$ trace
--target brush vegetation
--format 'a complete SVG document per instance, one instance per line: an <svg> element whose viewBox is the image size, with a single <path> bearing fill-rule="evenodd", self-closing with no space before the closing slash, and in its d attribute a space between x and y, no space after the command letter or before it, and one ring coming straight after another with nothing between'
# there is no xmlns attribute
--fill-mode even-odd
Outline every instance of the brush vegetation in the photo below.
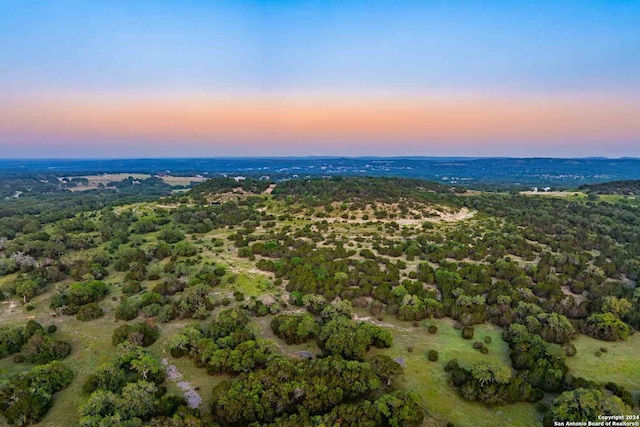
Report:
<svg viewBox="0 0 640 427"><path fill-rule="evenodd" d="M640 215L637 207L623 199L539 197L531 195L473 192L420 180L387 178L302 179L276 183L251 179L216 178L197 185L187 192L173 193L158 179L126 179L109 187L70 194L41 186L27 197L0 201L0 413L8 424L76 425L233 426L341 425L348 426L552 425L553 420L595 420L594 415L637 414L640 377L637 360L640 296L635 288L640 272Z"/></svg>

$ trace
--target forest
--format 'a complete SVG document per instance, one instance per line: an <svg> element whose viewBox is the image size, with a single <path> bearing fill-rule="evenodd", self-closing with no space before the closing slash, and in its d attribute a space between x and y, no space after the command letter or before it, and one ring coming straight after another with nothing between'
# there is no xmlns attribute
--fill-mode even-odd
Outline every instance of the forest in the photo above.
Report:
<svg viewBox="0 0 640 427"><path fill-rule="evenodd" d="M556 421L594 421L598 415L640 415L640 406L640 302L640 205L633 182L599 184L580 189L590 197L559 197L503 192L485 192L409 178L331 177L272 181L267 179L216 177L183 191L155 177L139 181L128 178L104 188L71 193L74 182L53 175L15 175L0 176L0 416L9 425L152 426L429 426L504 425L551 426Z"/></svg>

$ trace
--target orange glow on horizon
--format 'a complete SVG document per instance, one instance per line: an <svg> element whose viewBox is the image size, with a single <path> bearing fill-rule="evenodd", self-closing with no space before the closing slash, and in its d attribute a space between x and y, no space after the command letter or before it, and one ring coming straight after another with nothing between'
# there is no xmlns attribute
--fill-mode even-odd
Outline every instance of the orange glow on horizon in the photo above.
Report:
<svg viewBox="0 0 640 427"><path fill-rule="evenodd" d="M466 96L336 96L285 95L203 96L131 96L112 94L79 94L72 95L40 97L36 100L25 97L0 103L0 135L6 136L80 139L85 138L206 141L211 140L329 140L342 139L360 141L369 139L454 141L480 139L572 139L640 138L640 102L635 98L591 96Z"/></svg>

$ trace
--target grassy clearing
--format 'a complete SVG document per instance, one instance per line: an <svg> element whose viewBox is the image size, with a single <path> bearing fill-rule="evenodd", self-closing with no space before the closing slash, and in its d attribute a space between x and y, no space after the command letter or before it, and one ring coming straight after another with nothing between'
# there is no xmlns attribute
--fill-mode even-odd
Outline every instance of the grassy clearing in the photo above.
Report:
<svg viewBox="0 0 640 427"><path fill-rule="evenodd" d="M148 174L128 173L119 173L115 174L88 175L77 177L80 178L85 178L89 181L87 185L80 184L76 187L71 187L70 191L85 191L99 188L100 184L107 186L112 183L119 182L128 178L131 177L137 180L143 180L152 177ZM161 176L160 178L166 183L172 186L187 186L194 182L202 182L207 180L207 178L200 176L189 176L185 177L177 176Z"/></svg>
<svg viewBox="0 0 640 427"><path fill-rule="evenodd" d="M43 426L62 427L77 425L79 417L79 408L86 400L86 396L82 391L82 386L91 372L99 366L115 359L115 350L111 345L111 334L116 325L113 319L108 316L89 322L80 322L72 316L54 316L42 303L37 305L35 310L27 314L45 327L51 324L57 325L58 331L53 335L56 340L69 342L72 347L72 354L62 362L74 371L74 379L70 386L58 394L54 405L39 425ZM13 375L32 369L32 365L15 363L8 357L0 361L0 371L4 374ZM24 318L16 317L10 324L24 324Z"/></svg>
<svg viewBox="0 0 640 427"><path fill-rule="evenodd" d="M494 361L509 365L508 347L501 337L502 329L491 325L476 325L474 340L461 339L460 331L455 329L451 319L440 319L420 322L420 327L412 327L410 322L402 322L389 318L383 321L389 323L395 336L393 348L382 350L375 350L371 353L386 354L393 358L400 357L404 358L406 365L404 374L396 384L399 388L417 392L431 416L424 424L430 426L444 426L448 420L459 426L540 426L540 417L533 404L521 403L491 408L483 404L464 400L449 383L448 374L444 372L444 367L449 360L456 358L462 363L470 365L479 361ZM487 345L489 353L484 355L472 348L473 341L482 341L485 336L492 337L492 343ZM436 349L439 353L439 360L433 363L427 359L426 354L430 349ZM429 334L425 326L432 323L439 328L436 334ZM413 347L413 351L409 352L408 347Z"/></svg>
<svg viewBox="0 0 640 427"><path fill-rule="evenodd" d="M636 333L628 341L608 342L595 339L582 334L572 342L576 347L578 353L573 357L567 359L567 363L573 375L604 383L611 381L615 382L636 393L640 392L640 357L640 334ZM606 348L608 352L602 352L600 358L594 354L602 348Z"/></svg>

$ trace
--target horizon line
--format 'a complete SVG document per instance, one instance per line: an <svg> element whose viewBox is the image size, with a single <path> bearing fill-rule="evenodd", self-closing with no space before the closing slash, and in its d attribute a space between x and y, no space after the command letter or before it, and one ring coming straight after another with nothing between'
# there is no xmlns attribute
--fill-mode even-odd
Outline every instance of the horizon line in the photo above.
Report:
<svg viewBox="0 0 640 427"><path fill-rule="evenodd" d="M529 159L552 160L640 160L640 156L621 156L617 157L595 156L560 157L546 156L439 156L417 155L384 156L368 155L349 156L333 155L284 155L282 156L203 156L199 157L189 156L185 157L173 156L145 157L8 157L6 158L0 157L0 161L102 161L125 160L213 160L217 159L238 160L248 159L255 160L300 159L463 159L467 160L480 159L517 159L524 160Z"/></svg>

